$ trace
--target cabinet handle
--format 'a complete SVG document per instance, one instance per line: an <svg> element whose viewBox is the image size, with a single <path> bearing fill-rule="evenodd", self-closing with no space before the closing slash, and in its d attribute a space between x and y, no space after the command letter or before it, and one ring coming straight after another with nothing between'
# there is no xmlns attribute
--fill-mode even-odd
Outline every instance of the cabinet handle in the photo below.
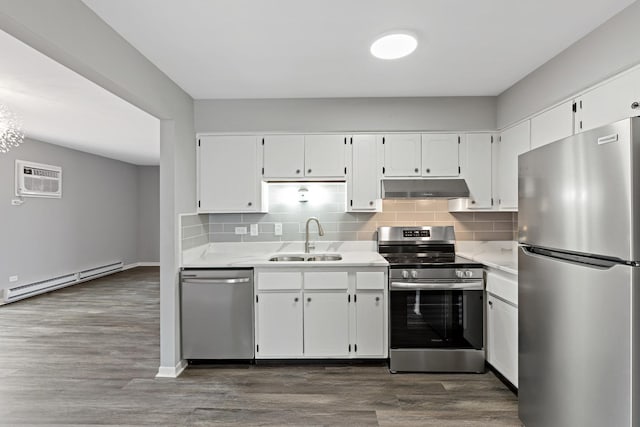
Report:
<svg viewBox="0 0 640 427"><path fill-rule="evenodd" d="M299 169L297 169L296 172L296 174L300 174L301 170Z"/></svg>
<svg viewBox="0 0 640 427"><path fill-rule="evenodd" d="M376 302L379 302L380 301L380 297L377 296L375 299Z"/></svg>
<svg viewBox="0 0 640 427"><path fill-rule="evenodd" d="M307 172L307 173L311 173L312 171L312 169L308 169Z"/></svg>
<svg viewBox="0 0 640 427"><path fill-rule="evenodd" d="M370 206L373 206L374 204L373 200L372 202L371 200L369 203Z"/></svg>
<svg viewBox="0 0 640 427"><path fill-rule="evenodd" d="M298 296L297 298L296 296L294 299L294 302L298 302L299 300Z"/></svg>
<svg viewBox="0 0 640 427"><path fill-rule="evenodd" d="M631 104L631 108L633 109L637 109L640 108L640 103L636 101Z"/></svg>
<svg viewBox="0 0 640 427"><path fill-rule="evenodd" d="M248 206L252 206L252 202L248 202L247 206L248 204Z"/></svg>
<svg viewBox="0 0 640 427"><path fill-rule="evenodd" d="M473 204L476 204L476 201L475 200L471 200L472 205Z"/></svg>
<svg viewBox="0 0 640 427"><path fill-rule="evenodd" d="M426 173L430 173L430 169L428 167L426 170Z"/></svg>
<svg viewBox="0 0 640 427"><path fill-rule="evenodd" d="M418 173L419 171L418 167L417 169L416 167L414 170L415 173Z"/></svg>
<svg viewBox="0 0 640 427"><path fill-rule="evenodd" d="M311 302L311 298L309 298L311 297L307 298L307 302Z"/></svg>
<svg viewBox="0 0 640 427"><path fill-rule="evenodd" d="M489 301L488 304L491 308L493 306L493 302L491 301Z"/></svg>

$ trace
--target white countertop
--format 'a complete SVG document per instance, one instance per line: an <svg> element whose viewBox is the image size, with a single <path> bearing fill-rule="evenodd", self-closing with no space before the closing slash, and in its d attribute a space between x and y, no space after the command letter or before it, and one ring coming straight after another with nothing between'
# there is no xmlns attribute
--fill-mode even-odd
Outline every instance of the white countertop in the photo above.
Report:
<svg viewBox="0 0 640 427"><path fill-rule="evenodd" d="M182 268L218 268L241 267L272 268L293 267L385 267L389 264L376 250L375 242L363 241L349 241L345 242L315 242L316 248L308 255L329 254L340 254L343 258L338 261L316 261L312 262L302 261L268 261L271 256L295 255L304 253L304 242L266 242L244 243L212 243L184 251L182 259Z"/></svg>
<svg viewBox="0 0 640 427"><path fill-rule="evenodd" d="M517 242L513 241L487 241L483 242L473 241L458 241L456 244L457 247L456 254L461 257L484 264L488 267L497 269L517 276L518 272L518 260L517 256L518 246Z"/></svg>

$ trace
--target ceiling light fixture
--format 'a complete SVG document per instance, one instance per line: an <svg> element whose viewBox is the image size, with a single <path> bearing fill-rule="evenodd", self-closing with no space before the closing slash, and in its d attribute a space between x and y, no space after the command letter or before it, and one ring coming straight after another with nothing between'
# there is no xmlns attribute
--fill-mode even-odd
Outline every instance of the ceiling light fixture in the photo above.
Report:
<svg viewBox="0 0 640 427"><path fill-rule="evenodd" d="M24 141L24 134L22 130L22 123L18 116L13 113L6 105L0 103L0 153L5 153L14 148L19 146Z"/></svg>
<svg viewBox="0 0 640 427"><path fill-rule="evenodd" d="M416 48L418 43L416 36L411 33L402 31L394 31L379 36L371 45L370 50L371 54L377 58L382 59L389 60L401 58L410 55Z"/></svg>

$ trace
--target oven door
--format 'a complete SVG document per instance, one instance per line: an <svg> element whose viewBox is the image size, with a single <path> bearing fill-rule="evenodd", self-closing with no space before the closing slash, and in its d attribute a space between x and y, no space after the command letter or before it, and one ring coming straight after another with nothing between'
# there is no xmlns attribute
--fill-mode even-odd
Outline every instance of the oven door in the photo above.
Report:
<svg viewBox="0 0 640 427"><path fill-rule="evenodd" d="M432 281L392 281L390 285L390 349L483 349L483 323L484 319L483 288L483 281Z"/></svg>

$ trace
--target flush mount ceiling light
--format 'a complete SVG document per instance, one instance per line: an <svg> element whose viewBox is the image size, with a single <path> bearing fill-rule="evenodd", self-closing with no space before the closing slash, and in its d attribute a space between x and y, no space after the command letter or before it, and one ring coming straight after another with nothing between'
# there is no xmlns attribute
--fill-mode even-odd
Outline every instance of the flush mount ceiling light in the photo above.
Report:
<svg viewBox="0 0 640 427"><path fill-rule="evenodd" d="M418 43L416 36L409 32L395 31L380 35L372 44L370 48L371 54L377 58L382 59L389 60L401 58L411 54L416 48Z"/></svg>
<svg viewBox="0 0 640 427"><path fill-rule="evenodd" d="M6 153L11 149L18 146L23 142L24 136L20 119L6 106L0 103L0 153Z"/></svg>

